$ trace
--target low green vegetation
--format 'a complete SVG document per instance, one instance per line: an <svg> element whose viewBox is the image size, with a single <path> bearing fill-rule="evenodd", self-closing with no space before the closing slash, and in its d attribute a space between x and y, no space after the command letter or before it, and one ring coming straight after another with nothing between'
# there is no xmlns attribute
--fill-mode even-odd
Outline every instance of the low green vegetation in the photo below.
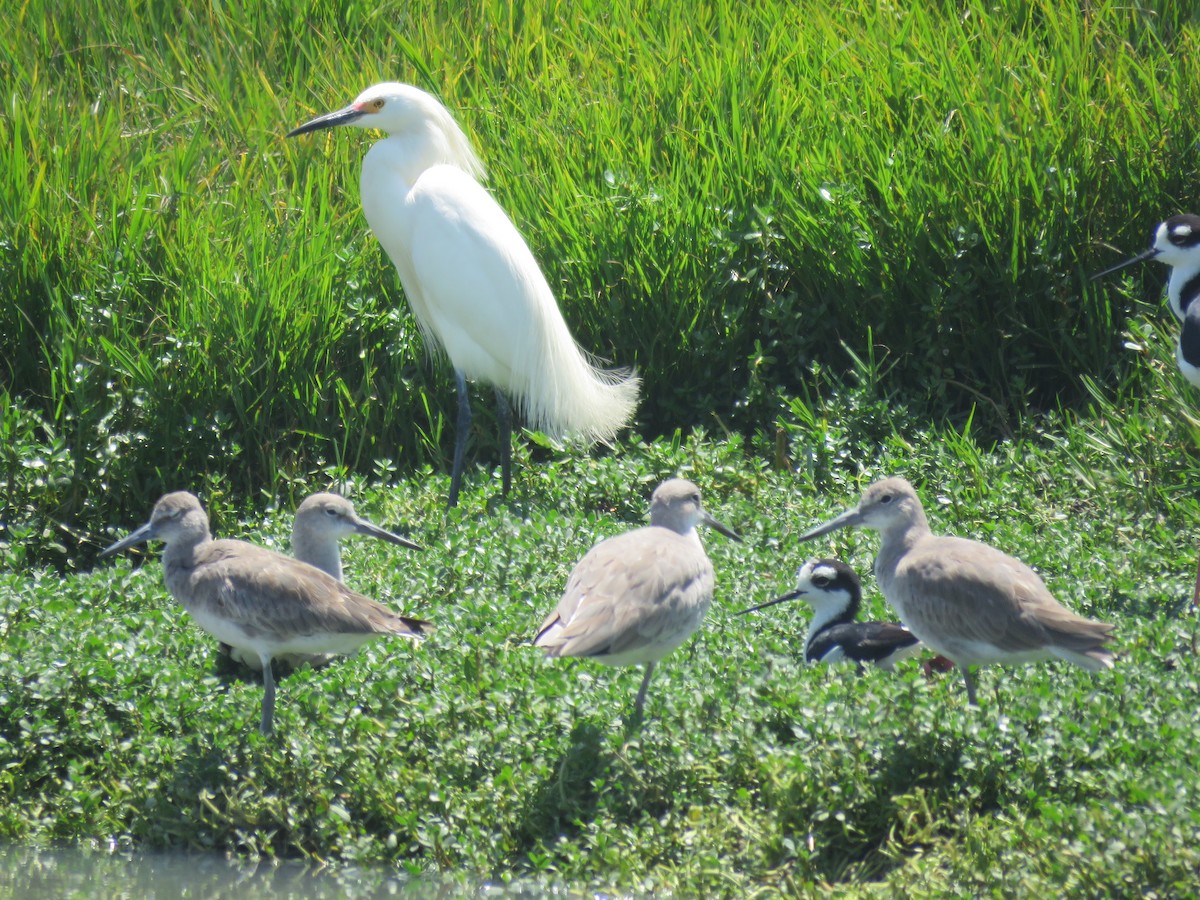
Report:
<svg viewBox="0 0 1200 900"><path fill-rule="evenodd" d="M15 8L0 41L0 496L0 838L20 842L183 848L575 888L689 896L809 894L1072 896L1193 894L1200 853L1197 620L1188 614L1200 516L1197 395L1174 370L1174 326L1159 299L1164 270L1149 264L1097 289L1085 275L1143 247L1155 221L1196 205L1200 25L1190 4L1008 2L677 5L652 14L630 4L294 4L160 6L108 1L61 10L39 0ZM388 78L437 92L478 143L497 196L530 241L584 347L641 372L646 388L636 427L614 447L589 454L518 441L514 495L501 500L490 416L479 405L462 507L445 512L453 389L444 363L431 359L357 204L357 164L371 136L352 132L287 143L284 131ZM801 546L796 538L885 473L915 482L936 530L982 539L1030 562L1068 607L1117 624L1118 666L1097 676L1058 663L981 673L981 709L968 709L958 677L849 672L801 665L802 606L735 618L734 611L785 590L805 557L837 553L867 575L877 538L853 532ZM379 523L411 526L424 554L358 542L346 549L353 587L440 627L422 646L385 640L321 672L300 671L281 682L275 736L255 731L262 686L217 669L214 644L166 595L156 553L94 564L97 549L144 520L160 492L188 488L202 496L216 533L284 547L292 509L309 491L336 488ZM577 559L597 540L642 523L652 486L674 474L696 480L711 511L748 539L705 538L718 573L718 599L702 631L658 669L640 730L627 726L638 673L545 658L527 644ZM890 615L868 576L868 613Z"/></svg>
<svg viewBox="0 0 1200 900"><path fill-rule="evenodd" d="M362 541L348 545L349 582L402 610L436 620L440 629L422 645L384 641L322 672L302 671L281 682L276 735L265 740L255 731L262 687L220 674L211 640L166 596L158 561L117 560L76 576L37 570L0 581L0 834L15 840L93 840L338 862L385 863L407 871L638 892L749 896L818 891L1040 895L1188 891L1200 861L1197 622L1185 615L1196 546L1177 514L1200 515L1192 499L1174 513L1142 487L1075 473L1109 468L1091 436L1066 428L1067 439L1031 436L986 450L962 434L894 434L863 458L860 472L822 466L822 453L855 446L854 423L828 408L824 431L791 441L788 452L814 461L813 477L771 471L739 442L705 439L622 446L603 458L521 459L512 503L496 503L497 479L474 478L459 510L443 513L446 477L425 475L388 486L342 485L373 519L412 526L428 550L413 554ZM969 708L956 675L927 679L915 662L892 675L802 665L800 606L739 618L733 612L789 588L794 569L809 555L837 553L867 573L876 539L860 532L800 546L799 533L853 500L860 485L888 471L917 478L936 529L988 541L1035 564L1063 603L1118 626L1120 661L1098 677L1060 663L982 672L980 709ZM576 560L598 539L640 524L651 486L677 472L700 482L712 512L741 530L745 545L706 536L719 578L718 599L702 631L659 667L641 730L627 727L639 673L575 661L547 661L528 643ZM219 531L282 547L289 517L281 510L263 525L222 514ZM868 614L889 614L872 586Z"/></svg>

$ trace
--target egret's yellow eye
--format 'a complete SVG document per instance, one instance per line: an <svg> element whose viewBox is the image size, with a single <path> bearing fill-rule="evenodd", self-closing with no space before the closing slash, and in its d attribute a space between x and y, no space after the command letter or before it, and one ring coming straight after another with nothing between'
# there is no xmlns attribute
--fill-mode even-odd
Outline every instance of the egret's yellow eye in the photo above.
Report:
<svg viewBox="0 0 1200 900"><path fill-rule="evenodd" d="M367 105L370 112L377 112L383 108L385 101L383 98L376 98Z"/></svg>

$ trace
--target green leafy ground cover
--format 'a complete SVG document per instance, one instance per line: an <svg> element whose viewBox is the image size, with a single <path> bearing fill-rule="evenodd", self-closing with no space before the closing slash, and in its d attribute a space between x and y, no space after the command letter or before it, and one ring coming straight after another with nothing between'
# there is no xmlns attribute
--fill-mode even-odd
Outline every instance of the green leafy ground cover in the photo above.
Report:
<svg viewBox="0 0 1200 900"><path fill-rule="evenodd" d="M1190 890L1200 858L1196 628L1185 607L1195 548L1190 537L1132 486L1088 485L1072 473L1072 449L1034 438L967 457L947 434L891 439L857 478L830 473L820 494L803 476L770 471L735 441L696 440L624 447L609 457L521 465L513 504L494 504L496 481L477 480L458 511L444 515L445 477L405 479L386 489L349 485L364 512L379 520L411 525L428 550L404 555L361 542L349 548L349 580L355 587L441 626L422 647L385 641L323 672L300 671L282 682L276 736L264 740L255 730L261 686L219 676L212 642L166 596L157 560L136 567L124 559L68 578L43 570L2 577L0 659L0 833L14 840L93 840L396 866L408 871L641 892L750 896L813 891L1032 894L1155 891L1164 896ZM896 675L805 667L802 662L800 609L736 618L734 611L787 588L795 568L810 554L835 552L868 570L875 540L860 533L801 547L797 535L853 498L858 483L897 470L918 479L936 528L993 542L1037 566L1059 598L1076 610L1117 623L1120 662L1097 677L1061 664L984 671L981 709L970 709L957 677L926 679L914 663ZM697 479L712 511L747 537L742 546L711 535L706 542L719 574L718 599L701 633L659 667L642 729L628 728L637 672L543 658L527 644L575 562L595 540L641 523L650 486L674 472ZM276 514L268 526L222 521L219 530L283 546L288 516ZM873 588L868 613L888 614Z"/></svg>

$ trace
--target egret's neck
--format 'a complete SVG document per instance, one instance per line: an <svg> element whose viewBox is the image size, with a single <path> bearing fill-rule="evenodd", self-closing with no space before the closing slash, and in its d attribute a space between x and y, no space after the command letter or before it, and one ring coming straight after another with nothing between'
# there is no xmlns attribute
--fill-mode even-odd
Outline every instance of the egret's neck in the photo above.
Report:
<svg viewBox="0 0 1200 900"><path fill-rule="evenodd" d="M342 567L339 548L337 541L329 538L317 539L301 530L293 530L291 542L293 556L297 559L324 571L338 581L342 581Z"/></svg>
<svg viewBox="0 0 1200 900"><path fill-rule="evenodd" d="M391 180L399 178L405 186L405 193L427 169L440 165L455 166L480 181L484 175L482 165L462 133L456 129L452 134L436 122L424 120L375 143L364 158L361 179L364 196Z"/></svg>
<svg viewBox="0 0 1200 900"><path fill-rule="evenodd" d="M421 174L429 168L439 163L438 153L431 140L417 132L388 137L372 145L363 161L360 180L363 203L375 197L383 185L389 185L389 191L397 191L400 197L406 195Z"/></svg>

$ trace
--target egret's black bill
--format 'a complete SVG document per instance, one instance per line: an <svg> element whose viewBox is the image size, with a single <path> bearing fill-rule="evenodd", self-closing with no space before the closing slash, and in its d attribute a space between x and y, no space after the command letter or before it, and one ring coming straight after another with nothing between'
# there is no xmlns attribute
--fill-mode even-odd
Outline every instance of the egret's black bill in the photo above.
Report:
<svg viewBox="0 0 1200 900"><path fill-rule="evenodd" d="M286 137L293 137L314 131L349 124L364 115L364 111L352 105L340 110L319 116L287 133Z"/></svg>

